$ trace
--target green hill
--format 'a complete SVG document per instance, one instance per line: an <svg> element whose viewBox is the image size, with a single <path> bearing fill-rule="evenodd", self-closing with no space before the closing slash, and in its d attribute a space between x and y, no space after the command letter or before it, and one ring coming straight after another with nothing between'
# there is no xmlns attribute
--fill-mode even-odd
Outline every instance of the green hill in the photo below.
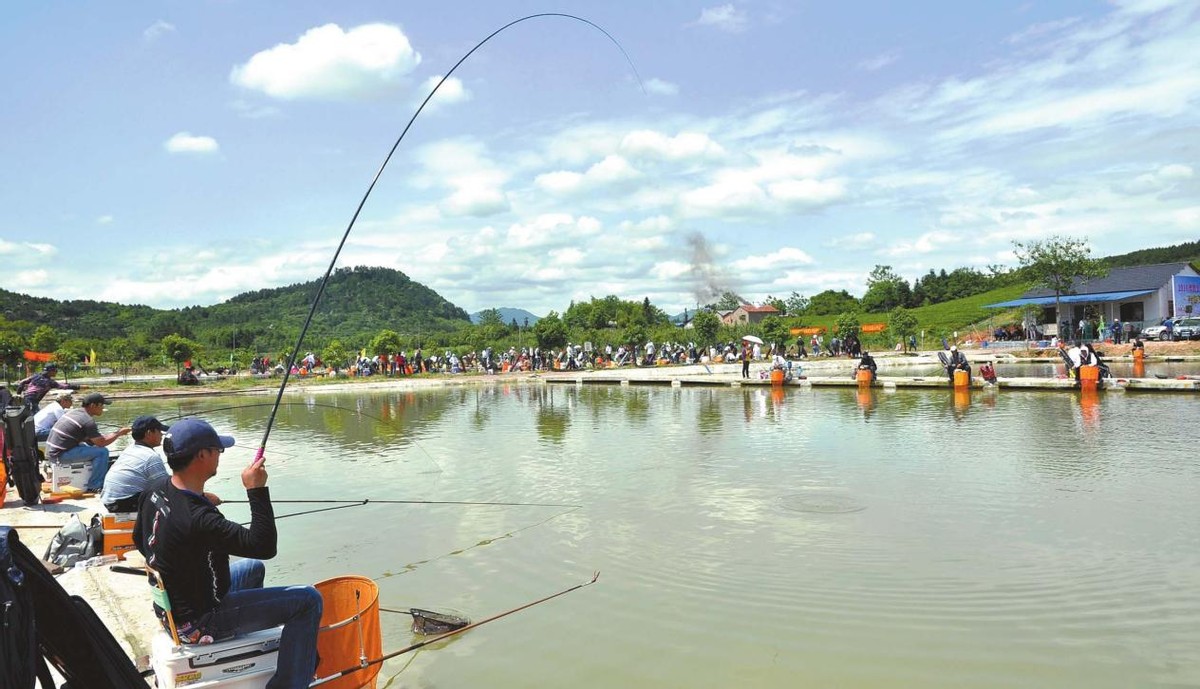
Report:
<svg viewBox="0 0 1200 689"><path fill-rule="evenodd" d="M0 331L18 331L28 336L37 326L48 325L55 329L63 340L109 340L121 337L155 343L167 334L177 333L218 348L254 348L263 351L278 351L293 344L321 281L317 280L282 287L248 292L213 306L160 309L139 305L132 306L86 300L64 302L0 290ZM453 331L470 322L466 312L396 269L358 267L337 269L329 280L305 342L322 343L334 336L348 343L366 343L382 329L418 335Z"/></svg>

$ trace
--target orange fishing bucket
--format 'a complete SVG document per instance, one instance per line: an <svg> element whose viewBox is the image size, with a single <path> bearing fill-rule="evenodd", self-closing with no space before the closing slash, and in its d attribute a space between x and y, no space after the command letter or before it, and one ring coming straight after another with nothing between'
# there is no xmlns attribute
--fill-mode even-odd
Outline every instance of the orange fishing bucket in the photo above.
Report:
<svg viewBox="0 0 1200 689"><path fill-rule="evenodd" d="M323 609L317 643L320 660L317 670L317 677L325 677L359 664L361 656L371 661L382 656L382 639L379 619L378 588L375 582L365 577L354 575L345 575L320 582L314 585L323 598ZM377 663L322 685L333 689L374 689L381 664Z"/></svg>

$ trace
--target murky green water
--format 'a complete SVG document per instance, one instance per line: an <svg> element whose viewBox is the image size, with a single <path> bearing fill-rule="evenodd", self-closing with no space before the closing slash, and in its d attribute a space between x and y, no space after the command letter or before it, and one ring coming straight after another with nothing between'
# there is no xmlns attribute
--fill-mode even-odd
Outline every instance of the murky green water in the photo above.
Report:
<svg viewBox="0 0 1200 689"><path fill-rule="evenodd" d="M282 411L269 444L270 483L275 500L310 498L460 500L572 504L571 508L376 504L281 520L281 555L269 564L269 584L314 581L346 572L379 578L384 606L452 608L479 619L602 575L597 584L387 664L383 675L406 687L1126 687L1200 686L1200 466L1192 440L1198 408L1195 396L1075 393L911 391L696 389L496 385L420 392L292 397L325 406L290 405ZM267 407L206 413L247 447L227 452L213 489L228 498L240 493L238 472L260 437ZM106 421L150 410L163 414L263 401L243 399L115 405ZM384 615L386 650L409 643L408 618ZM323 505L278 505L281 515Z"/></svg>

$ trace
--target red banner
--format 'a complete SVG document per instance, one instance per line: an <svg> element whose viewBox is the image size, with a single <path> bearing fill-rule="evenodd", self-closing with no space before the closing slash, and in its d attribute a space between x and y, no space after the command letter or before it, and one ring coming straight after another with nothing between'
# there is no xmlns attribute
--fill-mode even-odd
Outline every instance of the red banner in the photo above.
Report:
<svg viewBox="0 0 1200 689"><path fill-rule="evenodd" d="M52 353L36 352L28 350L24 350L24 356L25 360L33 362L49 362L54 360L54 354Z"/></svg>

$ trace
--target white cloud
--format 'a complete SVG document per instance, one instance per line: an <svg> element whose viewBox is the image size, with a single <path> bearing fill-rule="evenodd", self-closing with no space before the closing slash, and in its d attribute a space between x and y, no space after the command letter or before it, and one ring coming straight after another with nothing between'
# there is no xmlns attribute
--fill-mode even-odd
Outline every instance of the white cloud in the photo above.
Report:
<svg viewBox="0 0 1200 689"><path fill-rule="evenodd" d="M747 18L744 12L736 8L731 3L719 6L703 9L700 16L693 24L701 26L709 26L729 32L739 32L745 29L747 22Z"/></svg>
<svg viewBox="0 0 1200 689"><path fill-rule="evenodd" d="M627 160L617 155L610 155L593 165L584 173L568 171L557 171L538 175L534 181L537 186L547 191L562 194L574 193L606 186L619 185L639 178L642 174L629 164Z"/></svg>
<svg viewBox="0 0 1200 689"><path fill-rule="evenodd" d="M673 161L715 158L724 154L724 149L705 134L697 132L682 132L672 137L653 130L636 130L625 135L620 142L620 149L629 156L637 158L646 158Z"/></svg>
<svg viewBox="0 0 1200 689"><path fill-rule="evenodd" d="M776 270L814 263L814 259L808 254L800 249L789 247L785 247L768 254L746 257L733 262L734 269L741 271Z"/></svg>
<svg viewBox="0 0 1200 689"><path fill-rule="evenodd" d="M686 192L680 196L681 213L688 216L733 216L760 212L766 202L766 194L760 186L746 176L724 175L723 178L709 185Z"/></svg>
<svg viewBox="0 0 1200 689"><path fill-rule="evenodd" d="M510 173L492 161L488 149L482 142L473 139L462 138L444 140L423 147L416 156L423 169L412 181L420 188L447 187L452 192L439 207L446 215L483 217L507 211L512 207L504 186L510 178Z"/></svg>
<svg viewBox="0 0 1200 689"><path fill-rule="evenodd" d="M175 32L176 27L172 24L162 20L158 20L144 30L143 35L144 40L149 41L153 41L169 33Z"/></svg>
<svg viewBox="0 0 1200 689"><path fill-rule="evenodd" d="M110 224L114 222L114 217L111 215L103 215L96 219L97 224L104 225Z"/></svg>
<svg viewBox="0 0 1200 689"><path fill-rule="evenodd" d="M21 242L12 242L0 238L0 255L17 255L21 253L31 251L46 256L54 255L58 249L53 245L41 243Z"/></svg>
<svg viewBox="0 0 1200 689"><path fill-rule="evenodd" d="M647 93L654 95L674 96L678 94L680 88L676 84L657 78L652 78L645 81L643 85Z"/></svg>
<svg viewBox="0 0 1200 689"><path fill-rule="evenodd" d="M811 206L828 204L845 196L846 190L842 180L791 179L777 182L767 185L767 190L770 196L775 199L790 205L798 205Z"/></svg>
<svg viewBox="0 0 1200 689"><path fill-rule="evenodd" d="M484 186L472 186L468 184L464 184L451 194L441 206L448 215L484 217L507 211L510 207L507 196L500 190Z"/></svg>
<svg viewBox="0 0 1200 689"><path fill-rule="evenodd" d="M922 234L914 240L897 242L888 247L880 249L877 253L881 255L900 257L910 256L914 254L926 254L940 250L952 244L961 243L961 237L954 233L941 230L934 230Z"/></svg>
<svg viewBox="0 0 1200 689"><path fill-rule="evenodd" d="M877 241L876 235L870 232L857 233L837 236L823 243L823 246L830 248L843 249L854 249L867 248L874 245Z"/></svg>
<svg viewBox="0 0 1200 689"><path fill-rule="evenodd" d="M217 141L213 138L208 136L197 136L185 131L177 133L164 143L164 149L170 153L203 154L215 153L219 148Z"/></svg>
<svg viewBox="0 0 1200 689"><path fill-rule="evenodd" d="M16 271L13 276L14 284L25 287L41 286L50 283L50 276L47 270L43 269L31 269L33 270Z"/></svg>
<svg viewBox="0 0 1200 689"><path fill-rule="evenodd" d="M283 43L255 54L243 65L235 66L230 75L231 82L248 89L257 90L279 99L338 99L364 97L392 87L420 63L421 57L412 47L407 37L399 27L389 24L373 23L344 30L336 24L328 24L308 30L294 44Z"/></svg>
<svg viewBox="0 0 1200 689"><path fill-rule="evenodd" d="M454 76L445 80L426 106L427 110L432 108L465 102L471 99L471 94L465 87L462 81ZM427 79L418 93L417 104L423 101L429 92L441 82L443 75L435 75Z"/></svg>
<svg viewBox="0 0 1200 689"><path fill-rule="evenodd" d="M1123 187L1126 192L1136 194L1161 191L1171 187L1178 182L1192 178L1195 173L1190 166L1182 164L1170 164L1160 167L1155 171L1139 175Z"/></svg>
<svg viewBox="0 0 1200 689"><path fill-rule="evenodd" d="M897 62L900 56L899 52L895 51L883 53L861 61L858 65L859 69L867 71L877 71Z"/></svg>

